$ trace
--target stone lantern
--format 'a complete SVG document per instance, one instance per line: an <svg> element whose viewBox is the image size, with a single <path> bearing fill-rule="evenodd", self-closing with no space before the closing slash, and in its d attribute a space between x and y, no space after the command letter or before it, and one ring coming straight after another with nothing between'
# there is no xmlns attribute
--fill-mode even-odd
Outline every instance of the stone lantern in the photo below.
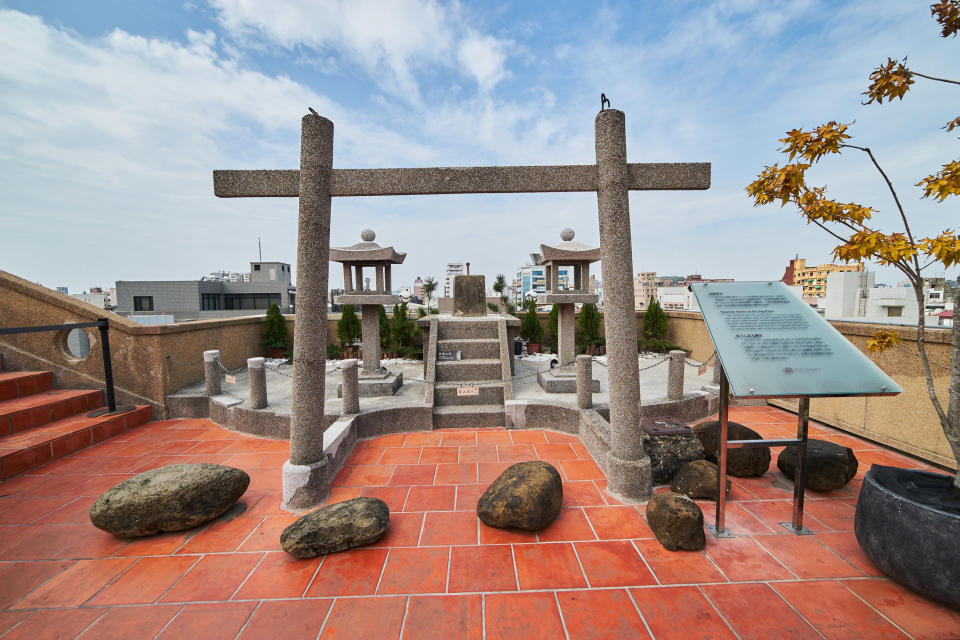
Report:
<svg viewBox="0 0 960 640"><path fill-rule="evenodd" d="M391 395L402 385L402 374L396 376L381 368L380 361L381 351L380 346L379 307L400 303L400 297L391 294L391 267L404 261L406 254L396 252L393 247L381 247L374 242L376 235L372 229L364 229L361 233L361 242L348 247L330 249L330 261L343 263L344 283L344 294L335 298L335 304L348 304L361 307L363 368L359 383L361 396ZM364 275L364 270L373 268L376 289L371 289L371 278Z"/></svg>
<svg viewBox="0 0 960 640"><path fill-rule="evenodd" d="M540 244L541 252L536 262L545 267L546 292L537 296L538 304L558 304L558 367L540 375L538 380L545 391L569 393L576 391L576 377L573 367L576 355L575 346L575 304L597 303L599 295L589 292L590 264L600 260L600 248L574 241L574 231L567 227L560 232L561 242L555 245ZM573 282L566 288L560 289L560 270L564 267L571 267L573 271ZM599 381L593 380L592 385L599 391Z"/></svg>

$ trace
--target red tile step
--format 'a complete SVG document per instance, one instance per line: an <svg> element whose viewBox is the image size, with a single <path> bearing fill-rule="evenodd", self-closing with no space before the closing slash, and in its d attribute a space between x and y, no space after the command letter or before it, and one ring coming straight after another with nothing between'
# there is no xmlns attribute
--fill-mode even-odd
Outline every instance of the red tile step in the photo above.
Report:
<svg viewBox="0 0 960 640"><path fill-rule="evenodd" d="M48 371L12 371L8 372L0 370L0 401L4 401L19 398L43 391L51 390L53 385L52 373Z"/></svg>
<svg viewBox="0 0 960 640"><path fill-rule="evenodd" d="M99 390L44 390L26 396L0 401L0 436L16 433L71 416L89 411L103 406L103 393Z"/></svg>
<svg viewBox="0 0 960 640"><path fill-rule="evenodd" d="M130 429L140 426L150 421L151 417L150 407L145 405L124 414L89 418L83 413L55 420L33 428L0 437L0 479L5 479L99 442ZM98 404L88 409L97 408ZM75 398L85 396L71 396Z"/></svg>

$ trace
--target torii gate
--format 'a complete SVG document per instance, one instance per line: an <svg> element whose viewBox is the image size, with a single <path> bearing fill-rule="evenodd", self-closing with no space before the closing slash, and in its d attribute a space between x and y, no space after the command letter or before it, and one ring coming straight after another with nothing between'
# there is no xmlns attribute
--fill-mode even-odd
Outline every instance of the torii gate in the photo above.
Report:
<svg viewBox="0 0 960 640"><path fill-rule="evenodd" d="M331 198L335 196L375 196L485 193L574 192L597 191L609 382L611 445L607 471L608 491L633 501L649 499L652 487L649 457L644 453L641 439L639 377L633 282L632 248L628 190L702 190L710 188L711 163L626 163L625 114L618 110L602 109L595 119L596 165L416 168L398 169L333 169L333 122L312 112L302 118L301 159L300 170L239 170L213 171L216 197L299 197L297 268L298 289L294 344L293 395L289 459L283 466L283 504L291 508L307 508L326 500L331 479L323 449L328 274Z"/></svg>

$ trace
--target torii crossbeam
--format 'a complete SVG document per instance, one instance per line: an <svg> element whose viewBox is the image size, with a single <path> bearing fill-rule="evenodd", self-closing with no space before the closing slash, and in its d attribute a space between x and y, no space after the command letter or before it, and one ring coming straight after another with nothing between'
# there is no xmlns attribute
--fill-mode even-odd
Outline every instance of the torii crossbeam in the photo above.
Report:
<svg viewBox="0 0 960 640"><path fill-rule="evenodd" d="M651 493L650 460L643 450L639 421L640 394L633 284L632 246L628 197L629 190L702 190L710 188L711 163L626 163L625 114L609 108L598 113L595 123L597 165L585 165L366 169L332 169L334 123L316 114L302 117L301 162L300 170L214 170L214 192L217 197L299 197L296 309L290 459L283 467L283 502L289 508L307 508L326 499L331 478L323 448L329 242L331 197L484 193L597 192L610 396L611 449L606 468L609 492L630 500L645 500Z"/></svg>

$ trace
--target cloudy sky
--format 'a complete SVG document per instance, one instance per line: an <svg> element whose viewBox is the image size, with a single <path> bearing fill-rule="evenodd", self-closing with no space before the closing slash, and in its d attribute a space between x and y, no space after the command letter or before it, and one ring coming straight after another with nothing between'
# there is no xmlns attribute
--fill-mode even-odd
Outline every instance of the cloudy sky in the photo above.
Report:
<svg viewBox="0 0 960 640"><path fill-rule="evenodd" d="M960 89L920 80L901 104L861 106L869 72L887 58L908 55L911 68L930 75L960 79L960 38L943 40L925 2L796 0L581 2L432 2L428 0L252 0L0 1L0 268L51 287L68 285L73 293L121 280L198 278L214 269L247 270L262 237L264 260L296 261L296 199L215 199L212 190L212 169L298 168L300 119L310 106L335 122L335 168L594 163L593 124L603 91L626 114L629 161L708 161L714 164L710 191L630 193L635 271L776 280L795 253L813 263L828 262L834 241L790 209L752 207L743 189L765 165L781 161L777 141L786 130L834 120L853 122L854 143L870 146L895 182L917 232L932 234L960 224L958 199L939 204L920 200L915 182L960 155L960 140L939 128L960 113ZM590 194L534 194L334 199L332 245L353 245L363 227L375 228L378 242L409 253L406 263L394 271L394 286L410 283L417 275L441 278L446 261L469 260L474 273L512 273L541 242L557 240L560 228L573 227L582 242L599 243L595 196ZM825 161L812 177L838 198L872 205L882 228L895 231L894 204L866 158L854 153ZM896 282L897 272L881 268L877 281ZM332 270L331 287L340 285L340 270Z"/></svg>

